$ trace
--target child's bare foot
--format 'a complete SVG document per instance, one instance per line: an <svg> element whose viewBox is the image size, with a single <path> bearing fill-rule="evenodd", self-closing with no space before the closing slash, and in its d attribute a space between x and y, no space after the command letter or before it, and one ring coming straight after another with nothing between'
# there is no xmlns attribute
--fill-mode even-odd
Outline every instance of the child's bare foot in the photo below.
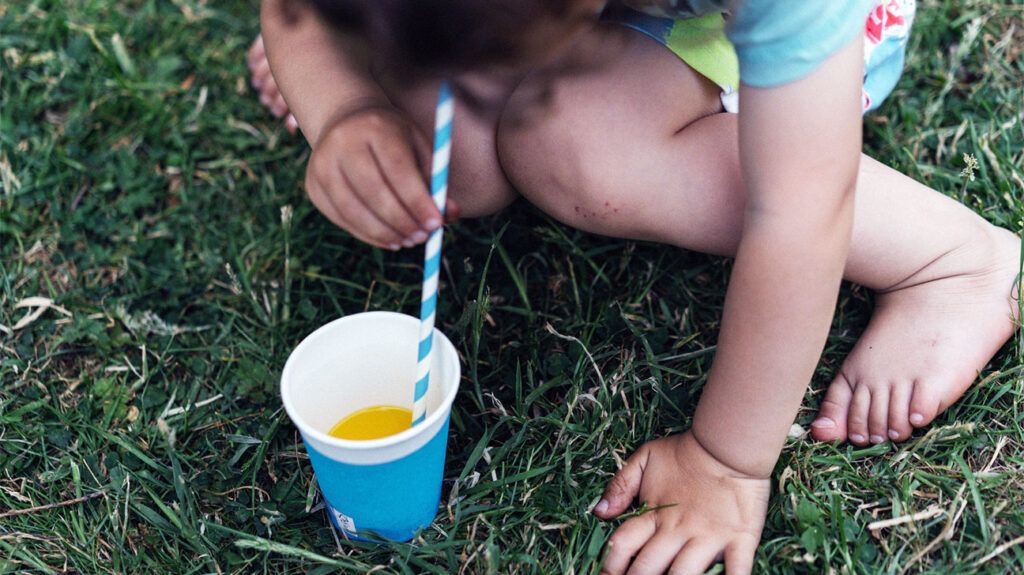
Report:
<svg viewBox="0 0 1024 575"><path fill-rule="evenodd" d="M1004 229L992 228L991 244L966 246L937 260L899 287L877 295L874 317L828 389L811 431L814 438L824 441L847 440L857 445L906 440L914 427L923 427L963 395L994 354L1013 333L1018 316L1016 281L1020 260L1021 240Z"/></svg>
<svg viewBox="0 0 1024 575"><path fill-rule="evenodd" d="M251 82L253 86L260 94L260 102L277 118L285 117L285 127L290 133L294 134L298 126L295 117L291 114L287 104L279 92L276 82L272 75L265 51L262 35L257 35L247 54L247 61L251 74Z"/></svg>

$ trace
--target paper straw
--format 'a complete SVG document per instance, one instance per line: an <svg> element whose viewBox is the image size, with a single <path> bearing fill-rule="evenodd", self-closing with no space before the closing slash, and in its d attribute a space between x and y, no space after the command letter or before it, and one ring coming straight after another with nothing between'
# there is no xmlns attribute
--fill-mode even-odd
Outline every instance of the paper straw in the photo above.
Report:
<svg viewBox="0 0 1024 575"><path fill-rule="evenodd" d="M424 277L422 287L420 319L420 331L414 400L412 414L412 426L424 420L426 413L426 397L429 386L431 351L437 303L437 296L443 229L443 224L431 233L426 244L424 262ZM454 104L451 90L447 82L442 81L439 90L435 119L435 130L432 160L431 183L431 196L443 218L446 201L448 172L451 149L452 122L454 109Z"/></svg>

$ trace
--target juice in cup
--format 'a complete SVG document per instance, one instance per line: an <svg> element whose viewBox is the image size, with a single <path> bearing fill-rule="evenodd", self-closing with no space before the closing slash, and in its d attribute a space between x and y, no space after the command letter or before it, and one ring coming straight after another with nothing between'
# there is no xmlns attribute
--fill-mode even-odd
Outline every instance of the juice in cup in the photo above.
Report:
<svg viewBox="0 0 1024 575"><path fill-rule="evenodd" d="M406 408L388 405L383 405L362 409L347 415L331 428L328 434L333 437L351 440L363 440L378 439L399 433L411 427L412 417L411 411Z"/></svg>
<svg viewBox="0 0 1024 575"><path fill-rule="evenodd" d="M347 316L324 325L305 338L290 355L281 376L281 396L288 415L300 432L332 524L347 538L406 541L414 537L417 531L430 525L438 509L443 476L451 407L458 390L460 367L456 350L442 333L434 329L426 419L409 428L414 391L420 323L417 318L392 312L369 312ZM373 410L384 406L404 409L401 431L397 423L386 430ZM345 415L353 417L344 427L378 436L373 439L338 438L330 433Z"/></svg>

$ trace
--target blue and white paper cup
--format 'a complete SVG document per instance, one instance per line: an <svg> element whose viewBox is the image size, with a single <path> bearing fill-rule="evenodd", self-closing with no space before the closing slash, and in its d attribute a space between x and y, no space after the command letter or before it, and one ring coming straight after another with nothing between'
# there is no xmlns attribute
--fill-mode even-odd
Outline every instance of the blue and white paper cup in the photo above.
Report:
<svg viewBox="0 0 1024 575"><path fill-rule="evenodd" d="M394 312L367 312L344 317L324 325L305 338L292 352L284 368L281 381L281 393L285 409L302 436L333 525L348 538L406 541L432 522L438 508L446 451L451 408L458 389L461 368L454 345L435 328L426 418L422 423L395 435L373 440L346 440L328 436L328 431L342 418L358 410L383 405L411 408L416 371L419 319Z"/></svg>

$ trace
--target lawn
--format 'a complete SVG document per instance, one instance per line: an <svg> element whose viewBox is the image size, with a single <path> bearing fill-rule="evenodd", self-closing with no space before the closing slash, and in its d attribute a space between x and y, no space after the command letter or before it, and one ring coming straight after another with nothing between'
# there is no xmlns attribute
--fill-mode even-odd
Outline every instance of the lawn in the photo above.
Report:
<svg viewBox="0 0 1024 575"><path fill-rule="evenodd" d="M454 410L441 507L435 523L412 543L383 546L338 542L323 513L306 453L276 394L279 373L291 348L316 327L342 315L368 310L418 311L421 251L390 253L369 249L328 224L304 198L301 185L308 148L264 113L247 86L243 54L257 27L255 2L198 0L26 1L0 3L0 477L0 573L156 573L499 572L596 573L612 524L588 514L618 463L646 439L687 429L710 365L731 262L669 248L590 236L557 224L522 202L498 217L457 224L448 232L438 321L462 356L464 377ZM1013 339L963 399L908 443L865 448L816 444L795 433L778 462L756 573L1004 573L1024 571L1024 415L1021 411L1024 340ZM888 103L866 119L866 146L875 157L964 202L994 223L1020 232L1024 215L1024 5L1019 1L922 1L906 74ZM871 293L849 284L842 291L828 346L797 422L807 428L824 387L870 317ZM871 530L871 522L919 513L913 522ZM962 177L966 153L978 160L974 181Z"/></svg>

